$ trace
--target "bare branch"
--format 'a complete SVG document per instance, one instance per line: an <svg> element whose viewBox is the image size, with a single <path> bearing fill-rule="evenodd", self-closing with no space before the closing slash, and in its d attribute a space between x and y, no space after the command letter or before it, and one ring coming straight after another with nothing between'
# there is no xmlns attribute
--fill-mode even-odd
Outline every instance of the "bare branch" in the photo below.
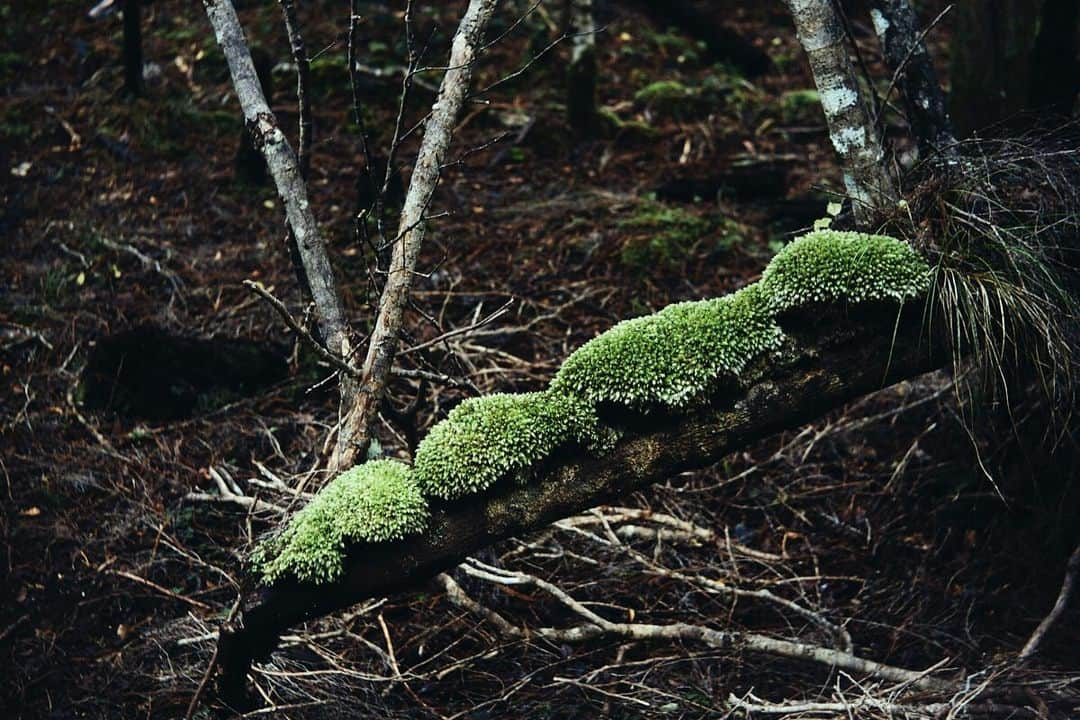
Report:
<svg viewBox="0 0 1080 720"><path fill-rule="evenodd" d="M296 238L297 247L318 313L321 332L331 353L348 356L348 326L343 306L326 249L326 244L311 209L307 189L296 154L290 146L262 92L244 35L231 0L204 0L207 14L229 66L235 90L255 145L262 152L284 205L289 226Z"/></svg>
<svg viewBox="0 0 1080 720"><path fill-rule="evenodd" d="M363 378L355 404L343 419L331 468L342 468L351 465L357 456L365 451L370 439L370 427L375 418L387 385L398 344L404 312L426 228L425 213L438 183L440 171L448 150L456 118L465 100L471 78L473 63L487 24L494 10L495 0L471 0L452 43L449 67L443 78L438 96L426 124L423 138L400 219L399 239L394 246L386 283L381 296L379 311L363 365Z"/></svg>

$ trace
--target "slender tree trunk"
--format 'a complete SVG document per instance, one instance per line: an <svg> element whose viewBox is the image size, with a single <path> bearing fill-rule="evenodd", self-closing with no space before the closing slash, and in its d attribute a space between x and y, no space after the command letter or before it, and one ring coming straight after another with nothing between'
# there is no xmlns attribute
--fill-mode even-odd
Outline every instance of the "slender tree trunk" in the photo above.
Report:
<svg viewBox="0 0 1080 720"><path fill-rule="evenodd" d="M867 228L882 210L892 207L897 199L895 184L884 163L884 151L869 108L861 93L848 52L840 20L830 0L786 0L793 17L799 40L807 54L824 111L832 142L842 162L846 190L852 201L857 225Z"/></svg>
<svg viewBox="0 0 1080 720"><path fill-rule="evenodd" d="M451 139L455 121L466 99L474 63L487 24L494 10L496 0L471 0L454 37L447 70L442 80L437 98L425 126L423 137L402 212L386 282L380 300L379 310L366 355L356 402L342 419L335 450L330 462L330 470L340 470L350 466L365 453L370 440L370 430L385 392L400 334L404 313L426 229L426 212L436 188Z"/></svg>
<svg viewBox="0 0 1080 720"><path fill-rule="evenodd" d="M256 148L252 134L248 130L247 123L243 121L240 136L240 141L234 161L235 177L239 182L256 186L265 186L268 180L266 161L260 150ZM272 75L273 61L268 52L255 45L250 50L260 86L268 104L272 105L274 96ZM294 264L297 268L298 273L302 275L298 257L293 253L289 256L294 258Z"/></svg>
<svg viewBox="0 0 1080 720"><path fill-rule="evenodd" d="M137 97L143 93L143 64L141 22L141 8L142 0L125 0L123 8L123 45L124 87L126 92Z"/></svg>
<svg viewBox="0 0 1080 720"><path fill-rule="evenodd" d="M1014 116L1026 107L1031 76L1031 51L1034 45L1042 0L985 0L974 2L970 1L957 3L954 10L953 35L951 50L951 79L950 110L960 136L964 137Z"/></svg>
<svg viewBox="0 0 1080 720"><path fill-rule="evenodd" d="M1029 97L1032 109L1044 110L1066 117L1071 116L1080 87L1080 62L1077 56L1077 42L1080 35L1080 0L1045 0L1039 31L1033 51L1031 66L1032 77Z"/></svg>
<svg viewBox="0 0 1080 720"><path fill-rule="evenodd" d="M898 82L911 131L918 144L922 156L935 152L951 153L956 140L947 109L945 98L931 58L921 37L917 17L907 0L870 0L872 21L887 65L894 74L899 73Z"/></svg>
<svg viewBox="0 0 1080 720"><path fill-rule="evenodd" d="M595 134L597 123L596 97L597 89L597 69L595 25L592 0L569 0L567 7L568 13L568 31L572 33L570 62L567 69L567 120L572 130L580 137L590 137Z"/></svg>
<svg viewBox="0 0 1080 720"><path fill-rule="evenodd" d="M313 214L298 160L276 120L263 94L242 29L231 0L204 0L208 17L227 60L235 90L256 148L262 152L285 208L287 221L296 239L296 245L319 317L319 328L330 352L344 358L349 356L348 327L341 298L326 249L326 244ZM342 376L342 406L350 405L353 391L349 378Z"/></svg>

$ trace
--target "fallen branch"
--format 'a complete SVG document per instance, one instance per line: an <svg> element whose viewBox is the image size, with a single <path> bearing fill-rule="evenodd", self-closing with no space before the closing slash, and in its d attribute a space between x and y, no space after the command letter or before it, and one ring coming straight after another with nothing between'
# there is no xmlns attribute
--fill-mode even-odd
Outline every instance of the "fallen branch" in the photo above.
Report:
<svg viewBox="0 0 1080 720"><path fill-rule="evenodd" d="M642 641L694 641L718 649L743 648L750 651L775 656L807 661L903 684L913 689L937 692L951 692L959 689L952 684L928 676L928 671L914 671L858 657L850 652L748 632L726 631L681 622L666 624L612 622L597 614L554 584L532 575L495 568L471 559L460 568L471 576L502 585L531 585L549 594L566 607L586 620L586 624L565 630L552 629L562 642L579 642L594 638L611 637ZM545 637L545 628L536 633Z"/></svg>
<svg viewBox="0 0 1080 720"><path fill-rule="evenodd" d="M945 359L932 357L922 333L922 306L907 308L898 319L895 310L851 309L846 313L822 310L812 315L780 320L789 339L782 350L747 369L741 388L716 394L711 405L684 416L648 415L631 422L624 411L620 416L627 428L614 450L600 458L581 450L566 449L536 471L536 480L528 484L502 483L485 495L433 506L429 531L399 542L347 548L343 578L330 584L311 584L285 579L248 595L243 620L223 629L219 643L220 689L223 699L238 706L245 702L245 678L253 660L268 658L286 628L368 599L403 591L459 564L468 554L507 537L538 529L553 521L609 501L691 469L707 467L732 452L787 428L798 426L867 393L938 367Z"/></svg>
<svg viewBox="0 0 1080 720"><path fill-rule="evenodd" d="M1058 620L1065 610L1073 591L1077 576L1080 572L1080 546L1078 546L1071 555L1066 567L1066 572L1060 591L1053 608L1032 633L1019 655L1019 660L1026 660L1037 652L1041 643L1054 623Z"/></svg>

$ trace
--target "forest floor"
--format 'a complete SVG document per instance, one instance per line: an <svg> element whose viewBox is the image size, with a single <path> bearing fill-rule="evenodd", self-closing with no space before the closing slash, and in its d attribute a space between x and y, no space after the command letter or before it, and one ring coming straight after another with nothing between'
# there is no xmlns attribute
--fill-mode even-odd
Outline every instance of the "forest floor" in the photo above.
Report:
<svg viewBox="0 0 1080 720"><path fill-rule="evenodd" d="M279 517L213 499L226 475L246 492L288 504L258 482L317 483L320 453L336 412L332 372L293 339L276 314L240 284L257 278L302 315L299 291L286 253L280 204L270 187L237 181L233 162L242 130L224 64L199 3L159 0L144 11L147 92L138 99L122 95L119 18L86 19L86 1L0 7L6 51L0 53L0 268L1 469L0 712L4 717L183 717L214 651L214 625L230 612L246 554ZM469 329L403 357L404 366L462 377L484 393L541 388L567 353L616 321L677 301L719 295L754 279L777 247L824 214L840 180L809 74L781 3L727 3L721 15L772 60L766 74L748 77L682 34L626 9L599 19L600 97L607 120L598 139L575 141L563 120L563 46L467 108L454 141L462 162L446 169L421 265L404 343L411 348L456 329ZM1028 678L1036 689L1015 703L1040 708L1039 690L1080 695L1080 624L1076 608L1066 615L1032 667L1015 668L1017 650L1053 604L1077 530L1075 497L1063 490L1070 468L1011 439L971 441L943 372L880 392L803 429L763 441L710 470L680 476L622 503L706 528L714 539L686 544L629 539L630 553L597 534L559 527L484 551L478 558L542 577L616 615L654 622L686 621L822 642L812 623L773 605L676 582L669 571L705 574L742 589L767 590L847 628L861 656L903 667L985 671L975 682ZM255 680L279 717L715 717L731 711L731 695L777 701L889 695L886 687L810 664L685 644L595 641L571 645L500 636L433 585L299 628L271 663L256 667ZM300 15L313 62L314 143L310 186L352 318L361 330L371 321L370 249L354 241L355 181L363 162L349 98L341 3L312 3ZM397 110L403 48L401 14L373 4L363 25L364 113L373 148L386 150ZM115 334L136 328L149 334L137 354L140 396L95 407L84 369ZM558 14L541 7L486 53L473 85L487 88L559 36ZM254 379L255 389L176 387L178 376L225 361L191 341L244 339L256 345L221 345L288 368ZM540 594L458 579L475 598L524 627L573 622ZM420 392L416 429L422 432L469 392L399 379L392 394L399 409ZM247 3L241 15L250 37L280 64L291 59L276 3ZM460 4L417 14L418 38L432 34L430 64L439 65ZM290 134L297 125L293 74L278 64L273 107ZM432 99L433 74L414 89L405 123L417 122ZM401 430L385 423L379 429L382 452L407 457ZM871 68L878 63L872 32L859 21L853 26ZM930 39L941 61L948 48L944 29ZM166 333L183 339L170 352L155 345ZM732 543L754 548L756 556L735 558ZM413 138L400 151L405 165L416 149ZM512 13L504 7L497 31L508 29Z"/></svg>

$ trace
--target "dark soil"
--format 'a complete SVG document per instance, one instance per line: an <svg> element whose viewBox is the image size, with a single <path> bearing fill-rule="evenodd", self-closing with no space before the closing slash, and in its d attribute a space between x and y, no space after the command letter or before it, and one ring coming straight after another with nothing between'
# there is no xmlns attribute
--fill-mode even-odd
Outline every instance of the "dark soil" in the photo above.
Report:
<svg viewBox="0 0 1080 720"><path fill-rule="evenodd" d="M4 717L182 717L208 665L215 624L228 615L251 543L272 524L239 506L187 496L218 493L215 474L227 473L252 495L267 493L249 478L311 479L336 413L332 371L296 342L273 311L240 284L257 278L301 316L306 313L285 246L280 202L272 190L234 177L242 126L223 62L199 3L158 0L144 10L145 61L150 64L144 97L124 96L118 17L89 21L86 2L13 2L0 8L0 194L2 356L0 702ZM751 79L713 58L707 47L622 5L605 9L598 56L601 102L616 116L594 140L574 141L563 119L563 47L467 108L433 211L449 213L432 225L404 341L410 346L473 322L507 304L510 311L453 346L439 344L404 357L403 365L466 378L483 392L540 388L568 352L614 322L680 300L716 296L753 279L780 242L824 214L839 177L819 109L803 92L813 86L781 3L715 2L725 23L772 60L768 71ZM1080 534L1068 445L1051 457L1019 439L1042 434L1034 419L988 433L977 456L941 374L882 392L796 433L768 440L709 471L683 476L624 502L686 519L781 559L773 566L725 559L723 547L639 546L670 567L709 573L720 567L751 587L768 587L846 624L861 655L896 665L1010 672L1016 653L1055 600L1066 558ZM730 693L780 700L815 697L851 680L817 667L701 647L507 642L432 586L364 611L309 624L256 678L282 717L719 717ZM300 16L313 61L315 128L310 189L357 329L372 322L371 249L353 240L361 160L344 61L345 3L306 2ZM570 533L538 535L544 554L523 559L524 568L616 613L631 609L639 620L710 623L814 641L813 630L768 606L721 598L649 574L625 557ZM397 109L403 48L400 12L371 3L363 27L363 63L392 72L366 75L364 122L384 155ZM486 54L473 85L487 88L559 35L557 11L535 13ZM1027 673L1076 696L1080 624L1073 608ZM543 596L501 591L462 578L472 596L524 626L573 622ZM238 2L249 37L279 64L290 58L277 3ZM401 380L393 388L394 404L404 409L419 392L421 433L467 392ZM440 65L462 2L417 12L417 37L431 36L430 65ZM278 65L273 110L295 138L293 73ZM634 99L651 82L683 82L694 98L670 103ZM405 124L420 120L434 95L418 85ZM479 556L512 566L521 543L508 542ZM404 456L403 432L379 427L382 450ZM867 62L877 70L876 48L866 26L855 25ZM393 680L384 651L389 637L403 677ZM946 58L945 27L929 39L940 61ZM505 31L522 3L510 3L494 32ZM398 156L406 181L415 139Z"/></svg>

